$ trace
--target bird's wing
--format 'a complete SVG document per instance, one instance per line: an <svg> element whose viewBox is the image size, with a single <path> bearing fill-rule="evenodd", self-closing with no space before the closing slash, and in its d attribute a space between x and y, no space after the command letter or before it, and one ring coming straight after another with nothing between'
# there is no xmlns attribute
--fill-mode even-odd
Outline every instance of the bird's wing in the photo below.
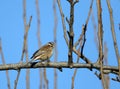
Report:
<svg viewBox="0 0 120 89"><path fill-rule="evenodd" d="M33 57L37 54L39 50L38 50L32 55L31 59L33 59Z"/></svg>
<svg viewBox="0 0 120 89"><path fill-rule="evenodd" d="M44 51L38 50L33 54L34 55L30 58L33 59L36 57L41 55L42 54L46 52Z"/></svg>

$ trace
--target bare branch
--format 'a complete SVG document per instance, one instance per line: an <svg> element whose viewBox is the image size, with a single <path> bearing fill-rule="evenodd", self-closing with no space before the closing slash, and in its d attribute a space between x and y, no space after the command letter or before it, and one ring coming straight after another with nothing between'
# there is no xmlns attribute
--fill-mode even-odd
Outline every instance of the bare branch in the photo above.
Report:
<svg viewBox="0 0 120 89"><path fill-rule="evenodd" d="M100 63L100 61L103 61L103 32L102 19L102 14L101 5L101 1L99 0L97 0L97 4L98 14L98 32L99 46L99 57L97 61L97 63Z"/></svg>
<svg viewBox="0 0 120 89"><path fill-rule="evenodd" d="M45 89L49 89L49 85L48 87L49 82L47 78L46 72L46 68L44 68L43 72L44 70L44 75L45 85Z"/></svg>
<svg viewBox="0 0 120 89"><path fill-rule="evenodd" d="M101 74L99 73L98 75L97 70L94 74L100 79L101 79Z"/></svg>
<svg viewBox="0 0 120 89"><path fill-rule="evenodd" d="M104 42L104 64L107 65L108 65L108 49L107 44L108 43ZM107 89L111 88L110 87L110 79L109 75L104 74L105 82Z"/></svg>
<svg viewBox="0 0 120 89"><path fill-rule="evenodd" d="M40 84L39 88L42 89L43 79L43 67L41 70L41 67L39 73L40 71Z"/></svg>
<svg viewBox="0 0 120 89"><path fill-rule="evenodd" d="M79 44L82 39L84 35L84 24L82 27L82 32L78 40L78 41L75 42L74 46L76 49L77 45L79 45ZM87 19L86 20L85 26L86 25L87 26L90 16L91 15L93 2L95 0L92 0L91 3L90 8Z"/></svg>
<svg viewBox="0 0 120 89"><path fill-rule="evenodd" d="M57 44L57 27L58 23L56 11L56 0L53 0L53 4L54 18L54 36L55 48L54 61L55 62L57 62L58 53ZM54 89L57 89L57 78L58 78L57 74L57 70L55 68L54 70Z"/></svg>
<svg viewBox="0 0 120 89"><path fill-rule="evenodd" d="M40 1L36 0L36 7L37 19L37 31L36 35L37 33L38 44L39 48L41 46L40 33L40 15L39 2Z"/></svg>
<svg viewBox="0 0 120 89"><path fill-rule="evenodd" d="M72 78L72 80L71 89L74 89L74 83L77 72L77 68L75 68ZM75 63L79 63L79 55L77 58L77 62ZM80 45L78 49L78 52L80 52L81 44ZM81 35L82 35L82 34L81 33Z"/></svg>
<svg viewBox="0 0 120 89"><path fill-rule="evenodd" d="M94 29L94 40L96 45L97 51L98 49L98 40L97 31L98 31L95 21L93 10L92 11L92 21Z"/></svg>
<svg viewBox="0 0 120 89"><path fill-rule="evenodd" d="M75 5L73 0L66 0L69 2L70 6L70 20L67 20L67 21L69 25L69 30L68 34L69 38L69 42L68 51L69 49L68 56L68 65L72 67L73 60L73 56L72 53L73 49L74 35L73 27L74 19L74 5Z"/></svg>
<svg viewBox="0 0 120 89"><path fill-rule="evenodd" d="M76 47L80 42L83 38L84 37L83 45L81 51L81 54L83 55L80 55L84 57L83 53L82 52L83 52L83 48L86 40L85 35L85 34L87 27L88 22L92 11L92 7L93 3L94 0L92 0L91 3L90 8L87 19L86 20L85 27L83 24L82 29L82 33L79 38L78 41L77 40L74 46L76 49ZM85 60L88 64L89 63L91 62L89 60ZM82 59L84 60L84 58ZM82 57L81 56L81 58L82 58Z"/></svg>
<svg viewBox="0 0 120 89"><path fill-rule="evenodd" d="M36 35L38 40L38 46L40 49L41 44L40 35L40 15L39 2L40 1L36 0L36 7L37 19L37 31ZM43 79L43 71L41 70L44 70L40 68L39 70L40 76L40 84L39 88L42 89Z"/></svg>
<svg viewBox="0 0 120 89"><path fill-rule="evenodd" d="M21 58L20 63L22 63L24 56L25 53L26 57L26 61L28 61L28 56L27 43L27 38L29 29L31 24L32 18L32 16L30 17L28 25L26 22L26 0L23 0L23 13L24 27L24 37L23 48ZM25 71L27 72L26 76L27 74L26 79L26 85L27 83L26 88L29 89L30 88L29 77L29 70ZM20 71L22 70L18 70L18 73L16 79L14 83L14 89L18 88L17 87L18 81L20 75Z"/></svg>
<svg viewBox="0 0 120 89"><path fill-rule="evenodd" d="M60 12L62 20L63 29L64 33L64 37L67 45L70 44L68 42L68 38L66 33L67 33L64 19L64 15L62 11L61 5L60 4L60 0L57 0L58 5ZM85 55L81 56L82 55L78 52L77 51L75 47L73 47L73 52L79 56L81 58L87 63L91 63L90 62L87 57L83 56Z"/></svg>
<svg viewBox="0 0 120 89"><path fill-rule="evenodd" d="M112 35L114 46L114 48L116 55L118 63L119 71L119 77L120 75L120 57L118 48L118 44L117 44L115 31L114 27L114 23L112 9L110 4L110 0L106 0L109 12L110 16L111 29Z"/></svg>
<svg viewBox="0 0 120 89"><path fill-rule="evenodd" d="M0 52L3 65L5 65L6 64L3 52L2 48L1 37L0 39ZM10 83L10 79L8 70L6 70L6 74L7 82L8 89L11 89Z"/></svg>
<svg viewBox="0 0 120 89"><path fill-rule="evenodd" d="M16 70L23 69L32 68L30 69L35 68L55 68L59 69L60 67L65 68L70 68L67 63L68 62L51 62L47 63L49 62L45 63L40 63L42 62L38 63L40 62L37 63L35 62L31 64L32 63L28 63L28 65L25 64L27 63L20 63L12 64L0 65L0 71L9 70ZM117 73L115 73L119 71L118 68L119 67L113 66L105 66L104 64L103 69L103 73L107 74L108 73L112 73L117 75ZM73 68L87 68L87 69L91 68L91 64L79 63L73 63ZM92 64L92 68L95 69L100 70L100 65L96 63L97 64Z"/></svg>
<svg viewBox="0 0 120 89"><path fill-rule="evenodd" d="M84 34L84 25L82 25L82 33L80 35L79 39L75 42L74 46L75 48L79 45L80 41L82 41Z"/></svg>
<svg viewBox="0 0 120 89"><path fill-rule="evenodd" d="M74 46L73 48L73 52L76 54L85 61L85 62L90 64L91 63L89 59L83 55L81 57L81 53L78 52Z"/></svg>
<svg viewBox="0 0 120 89"><path fill-rule="evenodd" d="M98 18L98 32L99 46L99 57L97 61L98 65L99 63L101 67L100 66L100 71L102 83L104 89L107 89L107 87L105 83L105 80L103 72L103 32L102 19L102 11L101 4L101 0L97 0L97 4Z"/></svg>
<svg viewBox="0 0 120 89"><path fill-rule="evenodd" d="M120 78L118 77L114 78L111 79L118 82L120 82Z"/></svg>
<svg viewBox="0 0 120 89"><path fill-rule="evenodd" d="M86 23L86 27L87 26L91 15L93 3L94 0L91 0L90 8L89 11L87 19L85 25Z"/></svg>
<svg viewBox="0 0 120 89"><path fill-rule="evenodd" d="M84 27L83 31L84 29L83 41L83 43L81 49L81 57L83 55L83 51L86 40L86 25L82 27Z"/></svg>
<svg viewBox="0 0 120 89"><path fill-rule="evenodd" d="M64 17L64 16L60 2L60 0L57 0L58 5L60 12L62 20L63 29L64 33L64 37L67 45L70 44L68 42L68 38L66 32L67 34L66 27Z"/></svg>

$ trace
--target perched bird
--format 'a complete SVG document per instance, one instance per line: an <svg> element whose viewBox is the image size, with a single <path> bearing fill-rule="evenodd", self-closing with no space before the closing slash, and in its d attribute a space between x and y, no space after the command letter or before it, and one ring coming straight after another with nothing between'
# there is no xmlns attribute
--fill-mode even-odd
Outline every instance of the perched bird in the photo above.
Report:
<svg viewBox="0 0 120 89"><path fill-rule="evenodd" d="M33 61L38 60L42 60L39 62L42 62L48 60L48 62L51 56L52 56L54 47L55 47L55 43L53 42L49 42L43 46L35 52L31 58L32 60L27 63L27 64L32 62ZM58 69L58 70L62 72L62 67L60 67L56 69Z"/></svg>
<svg viewBox="0 0 120 89"><path fill-rule="evenodd" d="M33 61L38 60L44 61L49 60L53 53L53 51L55 44L54 42L49 42L43 46L35 52L31 58L32 60L27 63L29 63Z"/></svg>

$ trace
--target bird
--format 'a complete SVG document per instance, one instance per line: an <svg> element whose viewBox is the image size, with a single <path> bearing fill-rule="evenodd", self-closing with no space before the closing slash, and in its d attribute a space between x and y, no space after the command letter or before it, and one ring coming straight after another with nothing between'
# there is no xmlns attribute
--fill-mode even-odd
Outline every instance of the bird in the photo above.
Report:
<svg viewBox="0 0 120 89"><path fill-rule="evenodd" d="M27 64L32 62L32 61L41 60L40 62L47 61L45 60L51 61L49 60L53 54L54 46L55 48L55 43L53 42L48 42L48 43L44 45L40 48L32 55L31 60L31 61L27 62ZM62 67L58 67L60 68L56 68L61 72L62 72Z"/></svg>
<svg viewBox="0 0 120 89"><path fill-rule="evenodd" d="M53 50L55 46L55 43L53 42L48 42L48 43L44 45L40 48L32 55L31 59L32 60L27 63L31 63L32 61L41 60L41 62L44 61L48 60L48 62L50 58L53 54Z"/></svg>

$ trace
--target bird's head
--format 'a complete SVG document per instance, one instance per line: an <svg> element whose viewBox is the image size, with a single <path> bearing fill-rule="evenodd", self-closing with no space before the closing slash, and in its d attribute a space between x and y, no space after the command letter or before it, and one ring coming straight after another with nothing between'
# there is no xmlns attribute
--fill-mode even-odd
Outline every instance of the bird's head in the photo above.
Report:
<svg viewBox="0 0 120 89"><path fill-rule="evenodd" d="M53 42L48 42L48 45L53 48L55 47L55 43Z"/></svg>

